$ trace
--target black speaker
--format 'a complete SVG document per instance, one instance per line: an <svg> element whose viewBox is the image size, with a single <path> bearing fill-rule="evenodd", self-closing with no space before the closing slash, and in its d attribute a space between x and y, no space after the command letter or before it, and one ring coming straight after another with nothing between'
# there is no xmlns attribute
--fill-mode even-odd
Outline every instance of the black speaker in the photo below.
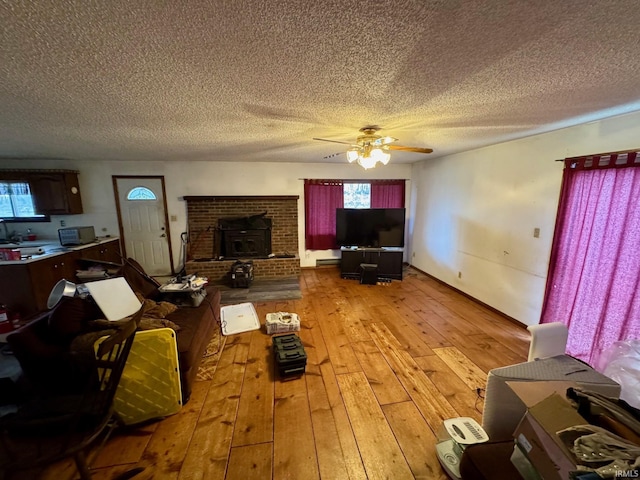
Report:
<svg viewBox="0 0 640 480"><path fill-rule="evenodd" d="M378 277L378 268L377 264L369 264L362 263L360 266L360 284L376 285Z"/></svg>

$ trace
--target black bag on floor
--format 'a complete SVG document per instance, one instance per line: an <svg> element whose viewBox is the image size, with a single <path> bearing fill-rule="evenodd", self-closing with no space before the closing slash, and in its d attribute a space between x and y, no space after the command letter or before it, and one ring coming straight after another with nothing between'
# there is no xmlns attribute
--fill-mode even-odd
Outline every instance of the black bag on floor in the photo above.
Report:
<svg viewBox="0 0 640 480"><path fill-rule="evenodd" d="M254 276L253 271L253 261L236 261L232 266L230 271L231 287L234 288L248 288Z"/></svg>

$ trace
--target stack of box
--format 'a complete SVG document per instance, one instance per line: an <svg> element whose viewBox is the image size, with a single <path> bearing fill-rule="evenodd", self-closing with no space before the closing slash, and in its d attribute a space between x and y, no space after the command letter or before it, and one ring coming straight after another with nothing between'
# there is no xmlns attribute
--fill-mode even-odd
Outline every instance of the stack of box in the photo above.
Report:
<svg viewBox="0 0 640 480"><path fill-rule="evenodd" d="M514 432L515 447L511 461L525 480L564 480L570 478L582 478L574 473L579 470L580 459L572 449L574 445L590 443L586 440L579 442L578 438L587 433L577 433L578 426L589 426L589 421L578 413L575 406L567 398L566 392L570 388L579 388L574 382L552 381L548 382L508 382L509 386L528 409ZM611 440L616 446L612 448L603 433L598 440L589 444L593 451L583 464L595 468L610 463L609 469L618 471L614 476L638 477L638 470L633 468L624 470L624 460L614 464L609 452L616 450L620 459L624 458L626 448L636 449L635 444L630 438L635 439L640 432L633 433L632 428L612 429ZM606 409L602 409L600 418L606 418ZM623 426L622 416L615 423ZM591 413L599 411L597 406ZM611 404L617 404L613 398ZM626 437L630 431L632 436ZM632 454L628 458L636 458ZM563 435L566 430L570 432Z"/></svg>
<svg viewBox="0 0 640 480"><path fill-rule="evenodd" d="M297 335L292 334L276 336L272 339L276 364L279 374L281 378L286 378L298 376L304 374L306 366L307 356L301 341Z"/></svg>

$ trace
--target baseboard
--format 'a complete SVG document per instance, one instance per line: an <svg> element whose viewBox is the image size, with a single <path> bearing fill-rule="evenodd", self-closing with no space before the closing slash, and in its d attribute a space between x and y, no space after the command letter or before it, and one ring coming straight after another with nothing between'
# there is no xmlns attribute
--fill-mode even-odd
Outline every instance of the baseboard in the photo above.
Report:
<svg viewBox="0 0 640 480"><path fill-rule="evenodd" d="M326 259L316 259L316 266L337 265L341 264L341 259L339 258L328 258Z"/></svg>

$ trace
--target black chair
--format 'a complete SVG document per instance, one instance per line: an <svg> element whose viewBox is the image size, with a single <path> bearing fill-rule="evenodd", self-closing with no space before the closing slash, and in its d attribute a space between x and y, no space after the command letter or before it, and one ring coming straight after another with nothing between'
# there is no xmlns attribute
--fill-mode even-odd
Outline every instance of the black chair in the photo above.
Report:
<svg viewBox="0 0 640 480"><path fill-rule="evenodd" d="M43 395L20 406L16 413L0 418L0 479L9 478L14 472L40 468L67 457L73 456L81 479L92 479L87 460L87 450L101 437L103 445L112 431L119 423L117 416L113 410L113 401L142 313L141 308L128 322L119 324L116 330L109 330L98 344L91 379L82 393L63 395Z"/></svg>

